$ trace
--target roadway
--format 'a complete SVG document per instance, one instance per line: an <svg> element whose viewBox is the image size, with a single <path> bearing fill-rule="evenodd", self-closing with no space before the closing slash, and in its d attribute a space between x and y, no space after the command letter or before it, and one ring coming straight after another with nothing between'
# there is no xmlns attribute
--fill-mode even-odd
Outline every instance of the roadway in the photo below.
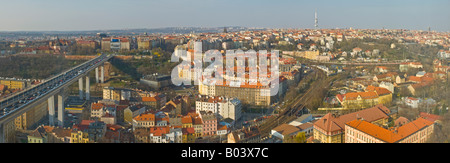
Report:
<svg viewBox="0 0 450 163"><path fill-rule="evenodd" d="M41 83L25 89L22 91L0 101L0 128L1 130L1 125L12 120L13 120L35 106L43 102L46 102L48 98L57 94L61 92L65 88L69 86L75 82L80 78L86 75L91 71L105 62L115 55L109 55L103 54L84 63L63 72L56 75L45 80Z"/></svg>

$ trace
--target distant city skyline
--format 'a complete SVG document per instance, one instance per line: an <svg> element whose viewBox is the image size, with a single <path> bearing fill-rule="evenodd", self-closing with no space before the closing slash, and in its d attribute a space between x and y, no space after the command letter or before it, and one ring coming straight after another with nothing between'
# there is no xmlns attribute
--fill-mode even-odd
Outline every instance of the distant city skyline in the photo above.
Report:
<svg viewBox="0 0 450 163"><path fill-rule="evenodd" d="M154 28L175 27L221 27L232 26L274 28L300 28L315 29L315 10L317 12L320 28L325 29L344 28L367 29L395 29L426 30L430 27L433 30L444 32L450 31L450 1L446 0L421 1L417 0L379 0L375 1L343 0L338 1L324 0L311 1L301 0L248 0L244 1L234 0L221 1L217 0L154 0L150 1L138 0L129 1L113 0L99 0L95 1L81 0L76 1L46 0L18 0L14 1L0 1L0 31L75 31Z"/></svg>

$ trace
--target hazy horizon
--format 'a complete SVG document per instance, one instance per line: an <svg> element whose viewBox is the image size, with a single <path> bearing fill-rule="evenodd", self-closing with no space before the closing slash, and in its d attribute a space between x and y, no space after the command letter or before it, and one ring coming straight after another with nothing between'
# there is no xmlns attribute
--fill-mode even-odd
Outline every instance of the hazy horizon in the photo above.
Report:
<svg viewBox="0 0 450 163"><path fill-rule="evenodd" d="M450 31L450 10L446 9L450 6L450 1L446 0L423 1L417 0L386 0L370 1L348 0L333 1L329 0L308 1L304 0L281 0L277 1L261 0L248 0L244 1L232 0L225 1L215 0L155 0L151 1L137 0L130 1L110 0L102 0L92 1L84 0L74 1L42 0L38 1L30 0L19 0L13 1L1 2L0 11L0 31L6 32L25 31L87 31L110 30L141 29L151 29L177 27L223 27L232 26L266 28L314 29L314 11L318 12L319 28L326 29L344 28L365 29L393 29L428 30L428 26L434 31L446 32Z"/></svg>
<svg viewBox="0 0 450 163"><path fill-rule="evenodd" d="M174 28L203 28L201 27L197 27L191 26L187 27L183 26L178 26L180 27L165 27L145 28L134 28L114 29L96 29L76 30L19 30L13 31L15 30L4 31L0 31L0 32L4 32L8 33L9 32L13 33L18 32L92 32L105 31L126 30L151 30L155 29ZM278 28L258 27L245 27L241 26L241 27L251 29L253 28L258 29L294 29L305 30L309 29L314 30L314 28ZM318 28L318 30L325 29L349 29L351 28L357 30L382 30L383 28L357 28L350 27L346 28ZM427 29L413 29L393 28L384 28L386 30L403 30L418 31L422 30L423 31L427 31ZM222 29L225 27L204 27L207 28L218 28ZM431 29L431 31L442 32L450 32L450 31L438 31ZM236 26L231 26L234 27L238 27Z"/></svg>

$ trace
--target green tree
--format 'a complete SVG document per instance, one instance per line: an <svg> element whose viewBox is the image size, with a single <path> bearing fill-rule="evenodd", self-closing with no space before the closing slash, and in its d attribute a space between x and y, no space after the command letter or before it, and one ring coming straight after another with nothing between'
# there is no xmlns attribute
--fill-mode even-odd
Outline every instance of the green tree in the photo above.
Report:
<svg viewBox="0 0 450 163"><path fill-rule="evenodd" d="M283 143L306 143L306 137L305 132L299 132L294 136L285 136L283 140Z"/></svg>
<svg viewBox="0 0 450 163"><path fill-rule="evenodd" d="M294 138L294 142L297 143L306 143L306 137L305 132L298 132L298 133Z"/></svg>

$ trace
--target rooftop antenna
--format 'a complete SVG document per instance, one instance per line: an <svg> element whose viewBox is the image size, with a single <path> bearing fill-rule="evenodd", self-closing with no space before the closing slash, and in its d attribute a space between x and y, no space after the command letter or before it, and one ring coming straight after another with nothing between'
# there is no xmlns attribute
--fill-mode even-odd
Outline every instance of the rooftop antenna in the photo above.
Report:
<svg viewBox="0 0 450 163"><path fill-rule="evenodd" d="M316 30L317 28L318 30L318 21L317 10L316 8L315 15L315 26L314 24Z"/></svg>

